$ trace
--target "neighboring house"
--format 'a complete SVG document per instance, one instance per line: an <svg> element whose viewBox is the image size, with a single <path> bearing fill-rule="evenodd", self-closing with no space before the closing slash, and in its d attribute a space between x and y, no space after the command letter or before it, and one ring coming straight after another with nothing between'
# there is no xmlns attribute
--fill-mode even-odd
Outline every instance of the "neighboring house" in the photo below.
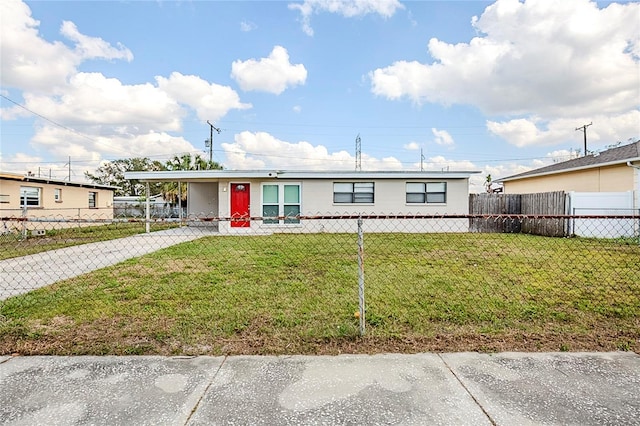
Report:
<svg viewBox="0 0 640 426"><path fill-rule="evenodd" d="M414 214L429 215L468 214L469 178L475 171L448 172L355 172L335 171L331 172L291 171L247 171L207 170L192 171L126 172L125 178L138 180L142 182L182 182L188 184L187 201L187 214L192 217L209 218L229 218L217 223L220 233L251 231L251 227L274 231L290 229L302 232L328 232L347 231L336 221L300 220L297 216L334 215L357 215ZM369 221L369 230L384 232L398 230L399 223L387 220L378 222L375 226ZM468 231L468 220L456 220L453 231ZM261 217L259 224L241 219L247 217Z"/></svg>
<svg viewBox="0 0 640 426"><path fill-rule="evenodd" d="M504 193L513 194L535 193L557 191L574 192L620 192L633 191L640 193L640 141L566 161L496 180L495 182L503 185Z"/></svg>
<svg viewBox="0 0 640 426"><path fill-rule="evenodd" d="M3 217L21 217L25 211L29 218L49 218L64 219L93 218L108 219L113 218L113 196L115 187L86 183L72 182L4 172L0 172L0 211Z"/></svg>
<svg viewBox="0 0 640 426"><path fill-rule="evenodd" d="M115 196L113 199L113 208L114 216L119 217L144 217L146 213L146 198L143 196ZM154 218L166 218L179 216L179 207L173 205L162 197L163 196L159 194L150 196L150 216Z"/></svg>
<svg viewBox="0 0 640 426"><path fill-rule="evenodd" d="M504 186L504 193L512 194L538 193L556 191L563 191L567 193L567 213L578 216L599 216L638 215L640 211L640 141L559 163L500 179L496 181ZM570 233L580 236L610 238L635 236L638 232L638 219L574 219L571 223Z"/></svg>

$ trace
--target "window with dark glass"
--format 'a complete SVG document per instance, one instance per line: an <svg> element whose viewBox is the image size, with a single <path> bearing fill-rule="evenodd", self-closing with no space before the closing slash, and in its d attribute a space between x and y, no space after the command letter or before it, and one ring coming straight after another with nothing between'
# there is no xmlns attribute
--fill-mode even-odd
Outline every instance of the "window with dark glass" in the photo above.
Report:
<svg viewBox="0 0 640 426"><path fill-rule="evenodd" d="M41 207L41 200L40 202L41 195L41 188L36 187L20 186L20 204L23 208L24 206L31 207Z"/></svg>
<svg viewBox="0 0 640 426"><path fill-rule="evenodd" d="M97 204L97 192L89 192L88 196L89 208L96 208Z"/></svg>
<svg viewBox="0 0 640 426"><path fill-rule="evenodd" d="M374 182L335 182L333 190L334 190L333 199L334 203L366 203L370 204L374 203Z"/></svg>
<svg viewBox="0 0 640 426"><path fill-rule="evenodd" d="M446 182L408 182L406 185L406 202L410 204L422 204L437 203L441 204L446 203Z"/></svg>

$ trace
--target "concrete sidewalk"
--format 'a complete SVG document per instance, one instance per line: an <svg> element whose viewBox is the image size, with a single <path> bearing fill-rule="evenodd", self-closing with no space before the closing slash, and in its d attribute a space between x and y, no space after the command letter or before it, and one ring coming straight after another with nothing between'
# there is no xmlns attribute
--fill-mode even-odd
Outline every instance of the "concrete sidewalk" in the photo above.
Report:
<svg viewBox="0 0 640 426"><path fill-rule="evenodd" d="M633 353L606 353L481 354L475 353L395 355L252 357L247 356L182 358L146 357L0 357L0 425L221 425L225 424L260 425L333 425L340 424L363 425L386 424L409 425L565 425L640 424L640 357Z"/></svg>
<svg viewBox="0 0 640 426"><path fill-rule="evenodd" d="M0 300L23 293L102 268L113 265L128 259L140 256L174 245L215 234L206 227L182 227L106 241L78 245L0 261Z"/></svg>

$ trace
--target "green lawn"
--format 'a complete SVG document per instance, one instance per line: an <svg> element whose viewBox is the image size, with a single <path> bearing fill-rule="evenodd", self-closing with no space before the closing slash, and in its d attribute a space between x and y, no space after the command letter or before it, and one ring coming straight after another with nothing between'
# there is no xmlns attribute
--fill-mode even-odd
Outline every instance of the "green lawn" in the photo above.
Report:
<svg viewBox="0 0 640 426"><path fill-rule="evenodd" d="M277 234L269 236L211 237L175 246L8 300L0 303L0 353L51 354L252 354L488 350L640 350L640 248L636 242L572 238L552 238L515 234L365 234L366 334L359 337L358 319L353 315L358 309L357 235L340 234Z"/></svg>
<svg viewBox="0 0 640 426"><path fill-rule="evenodd" d="M82 226L81 222L74 227L47 230L44 236L29 236L24 240L18 232L0 236L0 260L28 255L61 248L94 242L116 239L146 232L145 223L140 221L114 222L91 226ZM160 222L151 224L153 231L174 227L178 224Z"/></svg>

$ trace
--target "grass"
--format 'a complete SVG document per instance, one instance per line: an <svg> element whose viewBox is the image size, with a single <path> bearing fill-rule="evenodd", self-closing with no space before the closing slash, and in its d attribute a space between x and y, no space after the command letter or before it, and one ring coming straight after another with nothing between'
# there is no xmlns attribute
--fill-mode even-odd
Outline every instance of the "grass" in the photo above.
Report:
<svg viewBox="0 0 640 426"><path fill-rule="evenodd" d="M24 240L19 232L4 235L0 235L0 260L28 255L61 248L94 242L110 240L129 236L145 232L145 223L140 221L130 222L115 222L92 226L80 226L62 229L47 230L45 236L29 236ZM176 224L166 223L155 223L151 226L153 231L165 229L177 226Z"/></svg>
<svg viewBox="0 0 640 426"><path fill-rule="evenodd" d="M277 234L269 236L209 237L170 248L0 302L0 353L51 354L256 354L484 350L640 350L640 247L633 242L573 238L563 239L510 234L369 234L365 236L366 334L359 336L358 302L357 236L344 234Z"/></svg>

